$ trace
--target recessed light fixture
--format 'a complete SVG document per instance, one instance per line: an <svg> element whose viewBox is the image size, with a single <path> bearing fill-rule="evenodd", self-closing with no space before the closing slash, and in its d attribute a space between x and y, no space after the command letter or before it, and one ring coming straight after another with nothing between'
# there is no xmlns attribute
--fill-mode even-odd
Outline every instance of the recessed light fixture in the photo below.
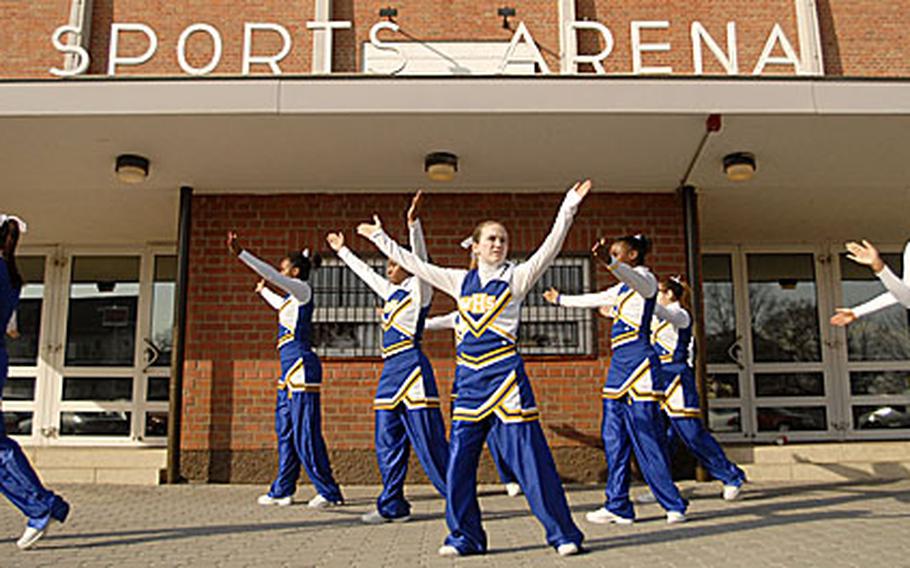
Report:
<svg viewBox="0 0 910 568"><path fill-rule="evenodd" d="M425 155L425 171L429 179L436 182L448 182L453 180L458 169L458 158L455 154L448 152L433 152Z"/></svg>
<svg viewBox="0 0 910 568"><path fill-rule="evenodd" d="M121 182L129 184L137 184L142 182L148 177L149 173L150 161L146 158L141 156L130 154L123 154L116 157L115 170L117 177Z"/></svg>
<svg viewBox="0 0 910 568"><path fill-rule="evenodd" d="M747 152L737 152L726 155L723 159L723 169L728 180L735 182L741 182L750 180L753 176L757 168L755 156L751 153Z"/></svg>

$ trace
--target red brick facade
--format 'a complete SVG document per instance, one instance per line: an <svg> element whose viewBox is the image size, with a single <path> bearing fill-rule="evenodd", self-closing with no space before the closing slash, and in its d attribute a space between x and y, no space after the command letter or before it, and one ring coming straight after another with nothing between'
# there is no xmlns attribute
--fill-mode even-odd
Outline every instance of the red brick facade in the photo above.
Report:
<svg viewBox="0 0 910 568"><path fill-rule="evenodd" d="M184 471L190 477L260 480L270 474L274 456L273 407L278 366L273 343L275 314L252 293L257 278L228 254L224 241L226 230L237 229L244 245L267 259L276 260L294 247L307 246L331 253L323 242L327 230L343 229L353 249L368 255L376 252L369 242L353 235L353 226L378 211L393 234L401 237L407 197L402 195L347 195L203 196L194 197L187 355L183 425ZM605 324L601 320L596 358L584 360L529 360L527 368L537 394L545 429L566 476L593 480L603 466L601 453L590 443L598 438L600 415L599 390L609 362ZM510 231L512 251L532 251L545 235L561 199L557 194L492 194L458 195L433 192L427 196L423 214L430 254L441 265L463 266L466 255L457 243L470 232L475 222L492 216L501 220ZM568 253L586 253L596 238L642 231L653 238L655 249L650 264L660 274L683 271L684 263L682 216L679 199L673 194L652 195L595 193L584 203L563 250ZM373 442L372 396L382 367L378 360L335 360L324 361L323 416L326 441L340 463L351 464L350 457L370 454ZM453 375L453 351L451 333L427 333L426 349L433 362L446 409ZM365 462L336 468L341 479L361 482L374 465L371 455ZM446 313L454 303L439 293L434 298L433 313ZM608 286L612 279L600 268L595 275L597 289Z"/></svg>
<svg viewBox="0 0 910 568"><path fill-rule="evenodd" d="M240 75L244 22L275 22L287 28L292 38L292 50L280 64L284 74L305 74L311 71L313 32L306 29L306 22L314 19L314 0L283 2L186 2L152 3L135 0L98 0L93 3L90 49L92 58L89 74L106 73L111 22L144 22L156 30L160 43L156 55L144 65L119 69L118 75L183 75L177 64L176 47L180 32L194 22L210 23L221 32L225 53L213 74ZM612 54L603 62L608 73L631 73L630 20L656 20L670 22L667 30L644 30L643 42L670 42L671 52L644 54L644 65L671 65L675 74L692 74L691 21L700 21L721 46L725 46L727 21L736 21L741 76L751 74L775 21L798 52L799 44L793 1L751 2L740 0L721 3L705 0L674 4L660 0L627 0L620 2L576 0L576 19L597 21L611 28L616 43ZM910 44L906 31L910 26L910 0L863 2L843 0L818 0L818 10L826 73L832 76L907 76L910 71ZM461 41L508 40L511 35L495 12L503 2L444 2L440 0L403 0L396 3L355 0L332 2L333 20L352 20L352 29L335 31L334 73L355 73L361 70L362 46L372 25L381 20L378 9L389 5L398 9L402 35L383 34L387 40ZM49 68L62 66L63 57L51 44L51 31L68 22L70 3L60 0L26 1L14 0L0 4L0 78L50 78ZM558 73L559 35L558 1L532 0L510 4L518 10L510 25L524 21L552 70ZM199 67L208 61L212 52L211 41L203 33L192 36L187 47L188 62ZM253 43L255 54L268 54L279 48L279 36L270 32L256 32ZM121 40L122 55L138 55L145 49L146 39L139 33L125 33ZM579 34L579 52L592 54L601 48L601 40L593 31ZM705 73L724 72L706 48ZM793 73L788 66L770 66L764 74ZM251 74L270 73L265 65L253 65Z"/></svg>

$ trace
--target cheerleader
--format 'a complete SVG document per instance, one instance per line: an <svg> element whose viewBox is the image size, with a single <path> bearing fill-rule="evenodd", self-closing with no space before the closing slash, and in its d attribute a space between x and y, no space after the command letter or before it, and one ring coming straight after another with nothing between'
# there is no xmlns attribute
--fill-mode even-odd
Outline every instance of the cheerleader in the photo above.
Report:
<svg viewBox="0 0 910 568"><path fill-rule="evenodd" d="M45 535L52 521L63 523L69 514L70 506L63 498L44 487L18 443L7 435L2 410L0 408L0 492L27 517L26 528L17 542L17 547L23 550L31 548ZM8 332L14 330L8 325L18 306L20 295L24 282L17 266L15 254L21 232L26 232L26 224L17 217L0 214L0 328ZM9 361L4 335L0 333L0 398L7 379Z"/></svg>
<svg viewBox="0 0 910 568"><path fill-rule="evenodd" d="M662 405L671 422L667 434L668 448L674 448L676 439L681 439L712 476L723 483L723 498L730 502L739 497L745 478L744 472L727 458L723 450L702 423L693 365L694 355L693 324L690 314L684 306L688 306L688 291L681 277L674 276L660 283L657 304L655 308L655 323L652 335L652 342L660 358L666 397Z"/></svg>
<svg viewBox="0 0 910 568"><path fill-rule="evenodd" d="M327 240L340 259L377 294L384 300L382 319L382 353L384 364L373 405L375 412L375 450L384 488L378 499L376 509L362 516L362 522L369 524L407 521L410 516L410 505L403 494L411 445L430 480L443 497L446 493L445 476L448 448L437 388L431 364L421 350L420 342L426 316L432 300L432 287L413 277L392 260L386 266L387 279L383 278L346 247L342 233L329 233ZM428 258L421 224L417 214L421 193L417 192L407 215L411 248L422 261Z"/></svg>
<svg viewBox="0 0 910 568"><path fill-rule="evenodd" d="M607 266L620 283L603 292L576 296L564 296L552 288L543 294L549 302L566 307L589 308L610 307L613 322L611 332L612 357L605 385L602 390L603 408L602 434L608 468L605 503L603 507L586 515L588 521L594 523L633 524L635 515L634 507L629 497L631 452L634 452L645 480L654 492L657 500L667 512L667 523L684 522L687 505L673 482L666 447L666 437L660 405L663 396L658 355L650 342L651 332L650 327L658 290L657 280L644 263L650 244L643 235L621 237L609 247L610 262L602 260L606 245L603 239L596 244L593 251Z"/></svg>
<svg viewBox="0 0 910 568"><path fill-rule="evenodd" d="M830 321L833 325L842 327L850 324L860 318L899 303L910 309L910 241L905 247L903 254L903 262L904 270L903 279L898 278L888 266L883 262L877 249L867 241L863 240L861 244L854 242L847 242L848 257L855 262L869 266L886 287L886 292L867 302L853 308L838 308Z"/></svg>
<svg viewBox="0 0 910 568"><path fill-rule="evenodd" d="M342 494L332 475L327 451L321 430L320 388L322 375L321 362L310 346L311 322L314 306L312 289L307 280L312 269L318 268L322 260L318 255L311 258L308 250L290 253L280 261L280 271L241 248L235 232L228 232L227 243L230 251L263 279L256 289L263 299L278 312L278 335L277 346L281 368L276 399L275 426L278 443L279 462L277 475L267 494L259 496L258 504L285 506L292 504L302 464L318 494L307 503L310 508L320 509L343 504ZM280 295L267 288L266 282L282 290L286 295Z"/></svg>
<svg viewBox="0 0 910 568"><path fill-rule="evenodd" d="M527 262L515 265L507 260L508 238L505 228L496 221L484 221L476 227L472 236L477 265L468 270L442 268L420 260L416 255L402 249L383 230L378 216L374 216L374 223L362 223L357 232L372 240L384 254L413 274L456 299L459 309L456 384L458 394L454 407L446 482L447 488L446 519L450 532L438 553L444 557L486 553L488 540L482 527L476 487L478 459L488 434L497 441L507 463L514 472L534 514L546 529L547 542L561 555L578 554L583 537L573 521L557 471L541 427L533 392L517 347L520 309L523 299L557 255L567 235L578 206L590 189L590 181L574 185L567 193L549 235Z"/></svg>
<svg viewBox="0 0 910 568"><path fill-rule="evenodd" d="M511 497L517 497L521 492L521 488L515 475L506 463L494 437L488 435L486 442L492 459L501 481L505 488L507 495ZM434 330L457 329L457 318L458 314L457 310L444 315L435 316L427 319L425 329L428 330ZM454 408L454 400L458 396L453 384L453 389L450 397L452 401L450 411L450 416ZM456 348L458 341L456 337Z"/></svg>

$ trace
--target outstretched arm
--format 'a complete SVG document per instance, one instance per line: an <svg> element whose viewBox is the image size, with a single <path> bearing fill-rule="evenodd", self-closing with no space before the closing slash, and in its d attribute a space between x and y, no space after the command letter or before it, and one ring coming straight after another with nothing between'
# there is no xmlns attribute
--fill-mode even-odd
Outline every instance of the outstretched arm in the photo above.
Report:
<svg viewBox="0 0 910 568"><path fill-rule="evenodd" d="M284 303L284 298L270 289L265 284L265 280L260 280L256 288L256 292L272 307L278 311Z"/></svg>
<svg viewBox="0 0 910 568"><path fill-rule="evenodd" d="M312 296L312 292L309 284L299 279L283 275L276 269L240 246L237 238L237 234L233 232L228 232L228 245L231 251L245 264L265 280L295 297L301 303L308 303Z"/></svg>
<svg viewBox="0 0 910 568"><path fill-rule="evenodd" d="M845 245L849 252L848 258L856 262L869 266L876 274L891 294L905 307L910 307L910 285L896 276L890 268L882 260L877 249L868 241L863 240L862 243L850 242ZM905 263L910 258L909 247L905 247L904 256ZM906 267L904 272L910 272L910 267Z"/></svg>
<svg viewBox="0 0 910 568"><path fill-rule="evenodd" d="M342 233L328 233L327 240L330 246L344 263L363 281L378 295L386 301L391 293L391 286L387 280L383 278L377 273L344 244L344 238Z"/></svg>
<svg viewBox="0 0 910 568"><path fill-rule="evenodd" d="M549 234L537 250L527 261L516 266L513 273L511 287L513 295L519 299L523 298L531 289L557 256L568 234L579 205L590 190L591 186L590 179L576 184L566 194Z"/></svg>
<svg viewBox="0 0 910 568"><path fill-rule="evenodd" d="M549 302L556 305L573 308L598 308L605 307L609 308L616 304L618 293L618 287L614 286L604 291L578 295L565 295L561 294L554 288L547 290L544 294L544 298Z"/></svg>
<svg viewBox="0 0 910 568"><path fill-rule="evenodd" d="M403 249L383 230L379 217L374 214L374 223L361 223L357 229L359 234L371 240L383 254L403 267L407 271L456 299L460 296L461 285L467 271L456 269L443 268L422 260L411 252Z"/></svg>
<svg viewBox="0 0 910 568"><path fill-rule="evenodd" d="M678 305L664 306L658 303L655 307L655 315L660 319L669 323L678 329L686 329L691 323L691 318L688 312Z"/></svg>
<svg viewBox="0 0 910 568"><path fill-rule="evenodd" d="M633 290L645 298L650 298L657 294L658 284L654 275L649 272L641 272L627 264L619 261L611 256L604 256L607 250L607 245L605 240L601 239L592 247L592 252L596 258L606 265L606 266L617 279L626 284Z"/></svg>
<svg viewBox="0 0 910 568"><path fill-rule="evenodd" d="M445 314L428 318L425 323L425 330L436 330L455 329L455 322L458 312L456 310Z"/></svg>

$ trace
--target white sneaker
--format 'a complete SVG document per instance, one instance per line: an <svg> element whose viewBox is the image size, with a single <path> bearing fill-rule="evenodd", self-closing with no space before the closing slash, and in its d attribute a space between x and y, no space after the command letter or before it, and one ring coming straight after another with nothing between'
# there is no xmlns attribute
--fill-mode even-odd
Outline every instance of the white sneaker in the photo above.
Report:
<svg viewBox="0 0 910 568"><path fill-rule="evenodd" d="M449 545L442 545L438 550L438 555L444 557L455 557L462 556L458 549L453 546Z"/></svg>
<svg viewBox="0 0 910 568"><path fill-rule="evenodd" d="M673 511L667 512L667 523L672 524L681 523L686 521L686 517L684 513Z"/></svg>
<svg viewBox="0 0 910 568"><path fill-rule="evenodd" d="M361 521L366 524L377 525L392 522L401 523L410 520L410 515L405 515L405 516L392 519L384 517L380 514L378 510L374 510L361 516Z"/></svg>
<svg viewBox="0 0 910 568"><path fill-rule="evenodd" d="M634 519L625 518L615 514L603 507L595 511L589 512L585 515L586 521L597 524L607 524L630 525L634 523Z"/></svg>
<svg viewBox="0 0 910 568"><path fill-rule="evenodd" d="M46 534L47 528L39 529L28 526L26 526L25 530L20 538L17 542L17 547L21 550L26 550L30 548L42 538Z"/></svg>
<svg viewBox="0 0 910 568"><path fill-rule="evenodd" d="M557 547L557 553L561 556L569 556L579 554L580 550L577 544L573 543L565 543Z"/></svg>
<svg viewBox="0 0 910 568"><path fill-rule="evenodd" d="M339 506L343 504L342 502L334 502L330 501L319 494L318 494L308 502L307 506L312 509L324 509L332 507Z"/></svg>
<svg viewBox="0 0 910 568"><path fill-rule="evenodd" d="M260 496L257 500L257 504L264 506L290 506L293 502L293 497L291 496L286 497L282 498L274 498L267 494L265 494Z"/></svg>
<svg viewBox="0 0 910 568"><path fill-rule="evenodd" d="M742 487L738 485L724 485L723 490L723 499L726 501L734 501L739 499L741 493Z"/></svg>
<svg viewBox="0 0 910 568"><path fill-rule="evenodd" d="M656 498L652 491L649 490L636 496L634 500L636 504L652 504L657 502Z"/></svg>
<svg viewBox="0 0 910 568"><path fill-rule="evenodd" d="M519 484L515 482L510 482L505 484L506 493L510 497L515 497L521 494L522 490Z"/></svg>

